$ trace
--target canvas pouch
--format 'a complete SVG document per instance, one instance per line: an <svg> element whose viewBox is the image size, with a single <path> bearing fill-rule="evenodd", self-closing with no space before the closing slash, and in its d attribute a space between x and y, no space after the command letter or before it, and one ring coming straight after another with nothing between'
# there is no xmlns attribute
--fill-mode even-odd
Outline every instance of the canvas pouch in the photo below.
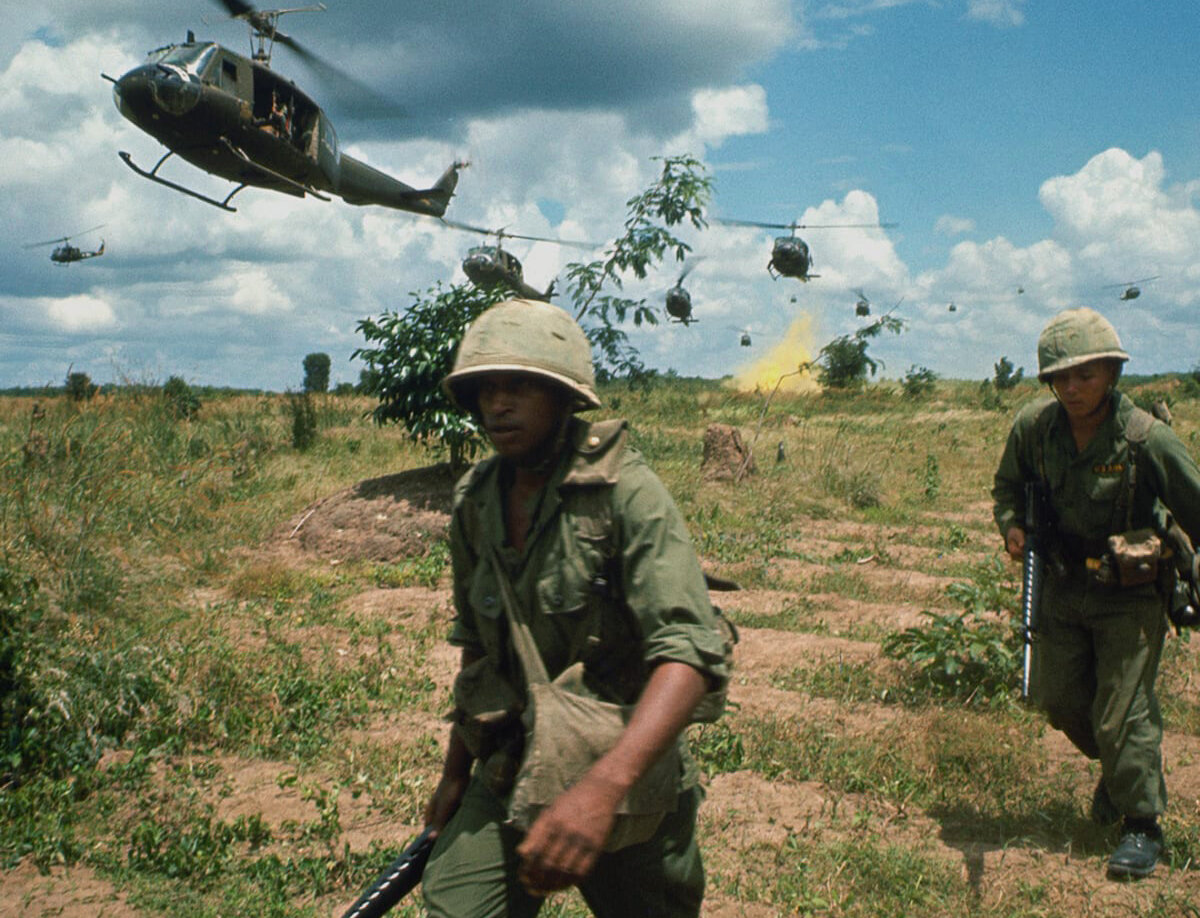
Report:
<svg viewBox="0 0 1200 918"><path fill-rule="evenodd" d="M1107 545L1110 563L1117 582L1122 588L1133 587L1155 582L1159 575L1159 565L1163 558L1163 542L1154 529L1146 528L1120 533L1109 537Z"/></svg>

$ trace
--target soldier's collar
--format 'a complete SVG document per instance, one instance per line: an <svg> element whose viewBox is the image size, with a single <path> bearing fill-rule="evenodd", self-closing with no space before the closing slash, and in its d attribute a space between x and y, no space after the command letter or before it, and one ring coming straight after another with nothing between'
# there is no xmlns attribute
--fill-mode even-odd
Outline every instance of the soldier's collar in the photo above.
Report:
<svg viewBox="0 0 1200 918"><path fill-rule="evenodd" d="M611 485L617 482L622 455L627 438L627 422L623 419L613 419L591 423L576 419L570 434L572 447L568 470L562 481L563 486Z"/></svg>

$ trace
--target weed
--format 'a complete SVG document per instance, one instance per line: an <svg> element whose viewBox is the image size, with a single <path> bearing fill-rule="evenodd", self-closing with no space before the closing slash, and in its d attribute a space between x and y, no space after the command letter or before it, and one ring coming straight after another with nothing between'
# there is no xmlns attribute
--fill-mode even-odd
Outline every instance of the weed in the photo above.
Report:
<svg viewBox="0 0 1200 918"><path fill-rule="evenodd" d="M937 456L931 453L926 454L922 479L922 493L926 501L934 501L941 492L942 484L941 475Z"/></svg>

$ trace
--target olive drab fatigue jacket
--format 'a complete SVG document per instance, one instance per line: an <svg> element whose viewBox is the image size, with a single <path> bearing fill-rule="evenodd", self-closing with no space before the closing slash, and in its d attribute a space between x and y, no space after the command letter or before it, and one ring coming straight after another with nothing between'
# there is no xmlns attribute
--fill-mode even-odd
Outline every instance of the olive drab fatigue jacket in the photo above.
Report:
<svg viewBox="0 0 1200 918"><path fill-rule="evenodd" d="M1156 514L1168 509L1195 543L1200 535L1200 470L1171 427L1155 420L1144 442L1133 448L1124 434L1135 407L1131 399L1114 391L1112 412L1083 451L1077 450L1064 409L1047 409L1055 400L1043 398L1023 407L1015 420L993 483L994 517L1002 536L1011 526L1024 526L1025 482L1046 477L1057 529L1069 562L1099 554L1108 535L1154 525ZM1131 449L1137 449L1135 488L1132 501L1120 496L1126 488Z"/></svg>
<svg viewBox="0 0 1200 918"><path fill-rule="evenodd" d="M727 681L724 652L703 575L684 522L663 484L626 440L625 421L587 423L575 418L569 433L569 446L544 490L522 554L507 544L500 460L487 458L466 474L456 487L450 533L456 616L449 642L488 657L523 698L524 680L509 638L509 628L494 573L487 559L487 546L496 545L551 679L576 660L585 662L587 688L602 699L621 704L635 703L655 663L670 661L686 663L704 675L713 689ZM694 784L698 775L680 737L685 764L680 790Z"/></svg>

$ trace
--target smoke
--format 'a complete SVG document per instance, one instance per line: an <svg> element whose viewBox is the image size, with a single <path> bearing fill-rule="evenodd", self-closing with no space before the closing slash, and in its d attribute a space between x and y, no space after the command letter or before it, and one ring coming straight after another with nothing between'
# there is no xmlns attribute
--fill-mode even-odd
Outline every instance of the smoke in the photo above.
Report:
<svg viewBox="0 0 1200 918"><path fill-rule="evenodd" d="M807 369L799 373L800 368L812 359L813 337L812 319L808 313L801 313L793 322L782 339L765 354L754 361L751 365L735 374L732 384L740 391L774 391L777 385L780 391L791 392L814 391L820 387Z"/></svg>

